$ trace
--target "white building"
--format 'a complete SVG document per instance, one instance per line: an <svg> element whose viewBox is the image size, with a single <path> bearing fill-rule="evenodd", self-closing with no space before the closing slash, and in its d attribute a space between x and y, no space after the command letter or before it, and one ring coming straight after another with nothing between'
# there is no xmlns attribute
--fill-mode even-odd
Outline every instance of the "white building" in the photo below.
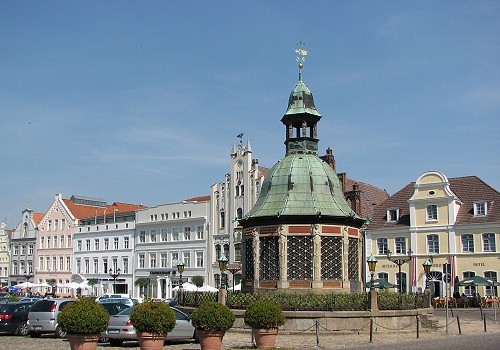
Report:
<svg viewBox="0 0 500 350"><path fill-rule="evenodd" d="M238 220L243 218L254 205L260 191L264 176L268 169L263 167L259 168L258 159L252 158L252 151L249 140L245 146L242 142L233 146L230 155L231 159L230 172L225 175L224 181L212 185L211 192L211 227L208 245L209 249L209 260L210 268L208 281L210 285L218 287L221 281L221 273L219 269L218 261L222 254L229 259L228 267L236 273L225 274L228 278L227 285L231 287L234 277L236 284L241 278L241 271L237 270L241 262L241 231Z"/></svg>
<svg viewBox="0 0 500 350"><path fill-rule="evenodd" d="M10 258L10 251L8 231L6 228L6 223L2 221L0 224L0 287L8 286L9 280L9 274L10 268L9 270Z"/></svg>
<svg viewBox="0 0 500 350"><path fill-rule="evenodd" d="M210 205L210 196L191 198L182 202L161 205L137 211L135 246L135 279L144 278L150 280L145 291L136 286L135 293L139 293L152 298L169 298L173 296L172 289L179 284L179 275L177 271L177 265L180 260L184 263L185 269L182 277L184 282L188 281L195 276L202 276L207 281L207 269L208 265L207 252L207 239L209 227Z"/></svg>

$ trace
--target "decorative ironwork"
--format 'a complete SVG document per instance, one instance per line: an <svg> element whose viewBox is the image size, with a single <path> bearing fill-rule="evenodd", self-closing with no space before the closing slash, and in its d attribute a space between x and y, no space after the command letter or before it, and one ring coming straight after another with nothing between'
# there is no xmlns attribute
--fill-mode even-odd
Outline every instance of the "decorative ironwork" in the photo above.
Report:
<svg viewBox="0 0 500 350"><path fill-rule="evenodd" d="M321 242L321 280L333 279L342 280L342 241L341 237L322 237Z"/></svg>
<svg viewBox="0 0 500 350"><path fill-rule="evenodd" d="M359 240L356 238L349 238L348 245L348 280L359 280Z"/></svg>
<svg viewBox="0 0 500 350"><path fill-rule="evenodd" d="M260 237L260 263L259 280L279 280L279 252L278 237Z"/></svg>
<svg viewBox="0 0 500 350"><path fill-rule="evenodd" d="M245 253L244 267L245 279L248 280L253 280L254 276L254 267L253 246L253 238L246 237L244 243L244 255Z"/></svg>
<svg viewBox="0 0 500 350"><path fill-rule="evenodd" d="M288 258L288 272L287 276L288 280L312 280L313 274L313 264L312 260L313 256L313 242L311 236L292 236L288 238L287 244Z"/></svg>

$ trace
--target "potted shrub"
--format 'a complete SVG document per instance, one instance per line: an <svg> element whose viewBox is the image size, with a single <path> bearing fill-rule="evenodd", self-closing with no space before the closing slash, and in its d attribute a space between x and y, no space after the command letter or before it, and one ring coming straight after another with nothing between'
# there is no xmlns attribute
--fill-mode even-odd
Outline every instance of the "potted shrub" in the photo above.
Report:
<svg viewBox="0 0 500 350"><path fill-rule="evenodd" d="M77 301L69 303L62 309L57 318L59 326L65 331L72 350L87 350L96 349L98 341L100 337L100 333L106 330L108 325L110 316L101 305L90 299L82 299Z"/></svg>
<svg viewBox="0 0 500 350"><path fill-rule="evenodd" d="M135 305L132 310L130 316L130 320L136 330L141 349L162 349L168 332L172 331L176 324L176 317L174 312L166 303L150 302L145 302L140 304Z"/></svg>
<svg viewBox="0 0 500 350"><path fill-rule="evenodd" d="M246 311L244 315L244 323L251 327L256 343L258 349L269 349L274 348L278 331L278 327L285 324L285 316L282 309L279 305L265 301L258 301L251 304Z"/></svg>
<svg viewBox="0 0 500 350"><path fill-rule="evenodd" d="M217 302L203 302L192 314L192 321L193 325L196 329L198 339L199 339L202 350L219 350L221 347L223 337L226 331L232 327L235 320L235 317L231 311L227 306Z"/></svg>

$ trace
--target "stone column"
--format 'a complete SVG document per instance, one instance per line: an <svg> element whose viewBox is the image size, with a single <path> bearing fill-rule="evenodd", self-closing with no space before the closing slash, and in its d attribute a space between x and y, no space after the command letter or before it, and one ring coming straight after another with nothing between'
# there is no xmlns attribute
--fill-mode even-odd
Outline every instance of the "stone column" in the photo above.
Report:
<svg viewBox="0 0 500 350"><path fill-rule="evenodd" d="M343 270L342 268L343 273L342 280L342 288L350 291L350 285L348 275L348 260L349 248L348 227L346 226L343 227L342 238L342 264Z"/></svg>
<svg viewBox="0 0 500 350"><path fill-rule="evenodd" d="M259 283L260 273L259 274L260 266L260 246L259 233L258 231L255 227L252 232L252 238L253 236L252 242L254 265L254 278L253 283L254 289L259 287Z"/></svg>
<svg viewBox="0 0 500 350"><path fill-rule="evenodd" d="M279 231L279 242L278 240L279 246L279 275L278 288L288 288L289 284L287 278L287 239L286 231L284 226L280 224Z"/></svg>
<svg viewBox="0 0 500 350"><path fill-rule="evenodd" d="M313 276L312 289L318 289L322 288L321 273L321 243L320 226L321 225L317 224L312 225L313 245Z"/></svg>

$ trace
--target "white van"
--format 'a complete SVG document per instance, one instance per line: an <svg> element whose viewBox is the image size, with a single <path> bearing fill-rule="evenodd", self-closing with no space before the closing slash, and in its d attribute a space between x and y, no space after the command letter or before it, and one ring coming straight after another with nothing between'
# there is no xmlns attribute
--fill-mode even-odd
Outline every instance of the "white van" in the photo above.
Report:
<svg viewBox="0 0 500 350"><path fill-rule="evenodd" d="M117 298L130 298L130 295L126 294L118 294L110 293L106 293L97 297L96 301L98 301L102 299Z"/></svg>

